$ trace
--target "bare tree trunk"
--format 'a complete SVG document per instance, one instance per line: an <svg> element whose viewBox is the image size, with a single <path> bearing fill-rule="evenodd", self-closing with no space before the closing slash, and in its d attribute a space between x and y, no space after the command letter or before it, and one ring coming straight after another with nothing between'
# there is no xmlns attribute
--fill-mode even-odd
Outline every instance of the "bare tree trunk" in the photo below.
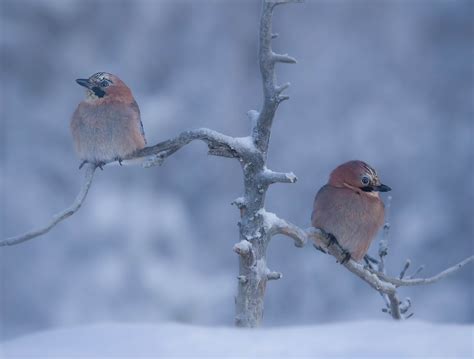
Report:
<svg viewBox="0 0 474 359"><path fill-rule="evenodd" d="M281 174L280 178L272 177L272 172L266 169L267 154L273 119L279 104L289 98L280 94L290 85L278 86L274 69L276 62L295 63L294 59L286 55L274 54L271 47L272 35L272 14L276 5L286 1L264 1L261 15L259 41L259 61L263 84L264 102L261 112L250 111L249 116L253 124L251 138L255 148L249 156L242 158L241 164L243 169L245 194L239 205L241 212L241 220L239 224L241 241L233 248L240 255L239 262L238 293L236 297L236 313L235 322L237 326L246 327L257 327L263 318L264 298L267 281L271 279L279 279L281 275L269 271L266 262L266 251L272 236L265 225L264 208L266 192L270 184L276 182L293 182L297 179L291 174Z"/></svg>

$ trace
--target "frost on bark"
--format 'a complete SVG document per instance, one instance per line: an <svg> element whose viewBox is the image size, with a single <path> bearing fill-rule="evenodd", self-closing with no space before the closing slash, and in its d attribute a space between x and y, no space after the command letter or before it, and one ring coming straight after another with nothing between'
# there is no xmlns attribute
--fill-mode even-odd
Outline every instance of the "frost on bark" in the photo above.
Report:
<svg viewBox="0 0 474 359"><path fill-rule="evenodd" d="M275 67L276 63L296 63L295 59L287 55L276 54L272 50L272 16L275 6L285 1L264 1L260 22L259 45L259 62L263 85L264 102L260 112L252 111L248 114L253 123L251 136L254 149L249 156L241 160L244 177L244 197L238 204L241 211L240 232L240 244L247 243L246 251L239 252L239 269L238 292L236 298L236 313L235 322L237 326L254 327L259 325L263 317L264 299L267 281L271 279L277 279L282 276L269 270L266 263L266 252L273 233L273 222L269 220L264 208L266 192L270 184L278 182L291 183L296 182L296 177L291 173L277 173L267 169L266 164L267 154L272 125L275 113L280 103L290 97L281 94L290 84L278 85L276 81ZM296 240L295 245L304 246L305 240Z"/></svg>

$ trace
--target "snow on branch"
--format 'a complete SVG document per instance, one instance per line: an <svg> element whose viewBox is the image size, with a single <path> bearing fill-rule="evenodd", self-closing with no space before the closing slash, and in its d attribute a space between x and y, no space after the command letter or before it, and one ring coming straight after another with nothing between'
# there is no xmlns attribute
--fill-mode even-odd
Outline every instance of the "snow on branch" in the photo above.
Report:
<svg viewBox="0 0 474 359"><path fill-rule="evenodd" d="M49 232L55 226L65 219L71 216L78 211L86 198L89 190L91 186L96 167L90 163L85 166L84 179L81 188L75 200L69 207L55 215L54 215L49 223L42 227L18 236L8 238L0 241L0 246L7 246L19 244Z"/></svg>
<svg viewBox="0 0 474 359"><path fill-rule="evenodd" d="M206 143L208 147L210 155L234 158L244 157L256 150L250 137L235 138L225 135L213 130L205 128L200 128L193 130L185 131L174 138L161 142L153 146L147 147L126 158L126 160L131 160L139 158L149 158L145 163L145 167L156 165L160 165L166 158L173 154L184 146L195 140L200 140Z"/></svg>
<svg viewBox="0 0 474 359"><path fill-rule="evenodd" d="M241 240L241 241L234 245L233 250L236 253L244 257L251 256L252 254L253 248L252 250L252 245L249 241L245 240Z"/></svg>
<svg viewBox="0 0 474 359"><path fill-rule="evenodd" d="M302 247L306 244L307 238L306 232L289 222L285 220L280 218L273 213L265 211L266 210L262 209L257 213L263 218L264 227L268 233L272 236L277 234L281 234L289 237L294 240L295 246Z"/></svg>
<svg viewBox="0 0 474 359"><path fill-rule="evenodd" d="M294 183L298 180L297 179L296 175L292 172L287 173L275 172L266 168L262 171L260 175L261 179L262 182L268 185L276 183Z"/></svg>

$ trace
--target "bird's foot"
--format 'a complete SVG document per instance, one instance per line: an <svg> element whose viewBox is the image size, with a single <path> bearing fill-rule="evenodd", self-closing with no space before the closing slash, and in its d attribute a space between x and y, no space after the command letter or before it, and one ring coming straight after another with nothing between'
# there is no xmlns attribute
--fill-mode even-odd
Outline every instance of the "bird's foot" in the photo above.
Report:
<svg viewBox="0 0 474 359"><path fill-rule="evenodd" d="M328 240L327 248L328 246L328 248L335 244L339 245L340 246L335 236L331 233L326 233Z"/></svg>
<svg viewBox="0 0 474 359"><path fill-rule="evenodd" d="M103 170L103 166L107 165L106 164L106 163L102 161L97 161L99 162L95 162L95 167L97 168L101 168L99 169Z"/></svg>
<svg viewBox="0 0 474 359"><path fill-rule="evenodd" d="M81 170L84 165L88 163L87 159L86 161L85 159L80 165L78 169Z"/></svg>
<svg viewBox="0 0 474 359"><path fill-rule="evenodd" d="M350 252L344 249L343 248L342 256L342 260L341 258L340 264L344 264L348 262L351 258L351 256Z"/></svg>
<svg viewBox="0 0 474 359"><path fill-rule="evenodd" d="M327 254L327 251L326 251L321 247L315 244L313 244L314 248L319 251L320 251L325 254Z"/></svg>
<svg viewBox="0 0 474 359"><path fill-rule="evenodd" d="M342 247L335 236L331 233L326 233L328 240L327 248L329 249L331 246L335 245L340 249L342 253L342 257L341 258L340 263L343 264L347 263L351 258L351 255L349 251Z"/></svg>
<svg viewBox="0 0 474 359"><path fill-rule="evenodd" d="M116 161L118 161L119 165L122 166L123 159L119 157L115 158Z"/></svg>

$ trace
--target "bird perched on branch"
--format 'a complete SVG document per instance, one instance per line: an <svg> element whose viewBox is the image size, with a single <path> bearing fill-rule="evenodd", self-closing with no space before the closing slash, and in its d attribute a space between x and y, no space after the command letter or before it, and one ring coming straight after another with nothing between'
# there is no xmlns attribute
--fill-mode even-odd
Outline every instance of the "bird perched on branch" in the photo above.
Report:
<svg viewBox="0 0 474 359"><path fill-rule="evenodd" d="M78 106L73 115L71 123L71 130L77 152L82 162L79 169L86 163L92 163L101 168L105 163L117 161L121 164L124 158L145 147L146 143L143 127L140 117L140 111L131 91L124 82L114 75L103 72L99 72L86 79L76 79L77 83L86 88L86 98Z"/></svg>
<svg viewBox="0 0 474 359"><path fill-rule="evenodd" d="M342 164L331 172L328 183L319 190L315 198L312 216L312 225L325 231L331 238L330 246L335 240L346 252L345 262L351 258L359 262L365 255L371 243L384 221L384 206L378 192L386 192L392 189L381 183L376 171L365 162L353 160ZM328 248L317 239L314 246L324 251Z"/></svg>

